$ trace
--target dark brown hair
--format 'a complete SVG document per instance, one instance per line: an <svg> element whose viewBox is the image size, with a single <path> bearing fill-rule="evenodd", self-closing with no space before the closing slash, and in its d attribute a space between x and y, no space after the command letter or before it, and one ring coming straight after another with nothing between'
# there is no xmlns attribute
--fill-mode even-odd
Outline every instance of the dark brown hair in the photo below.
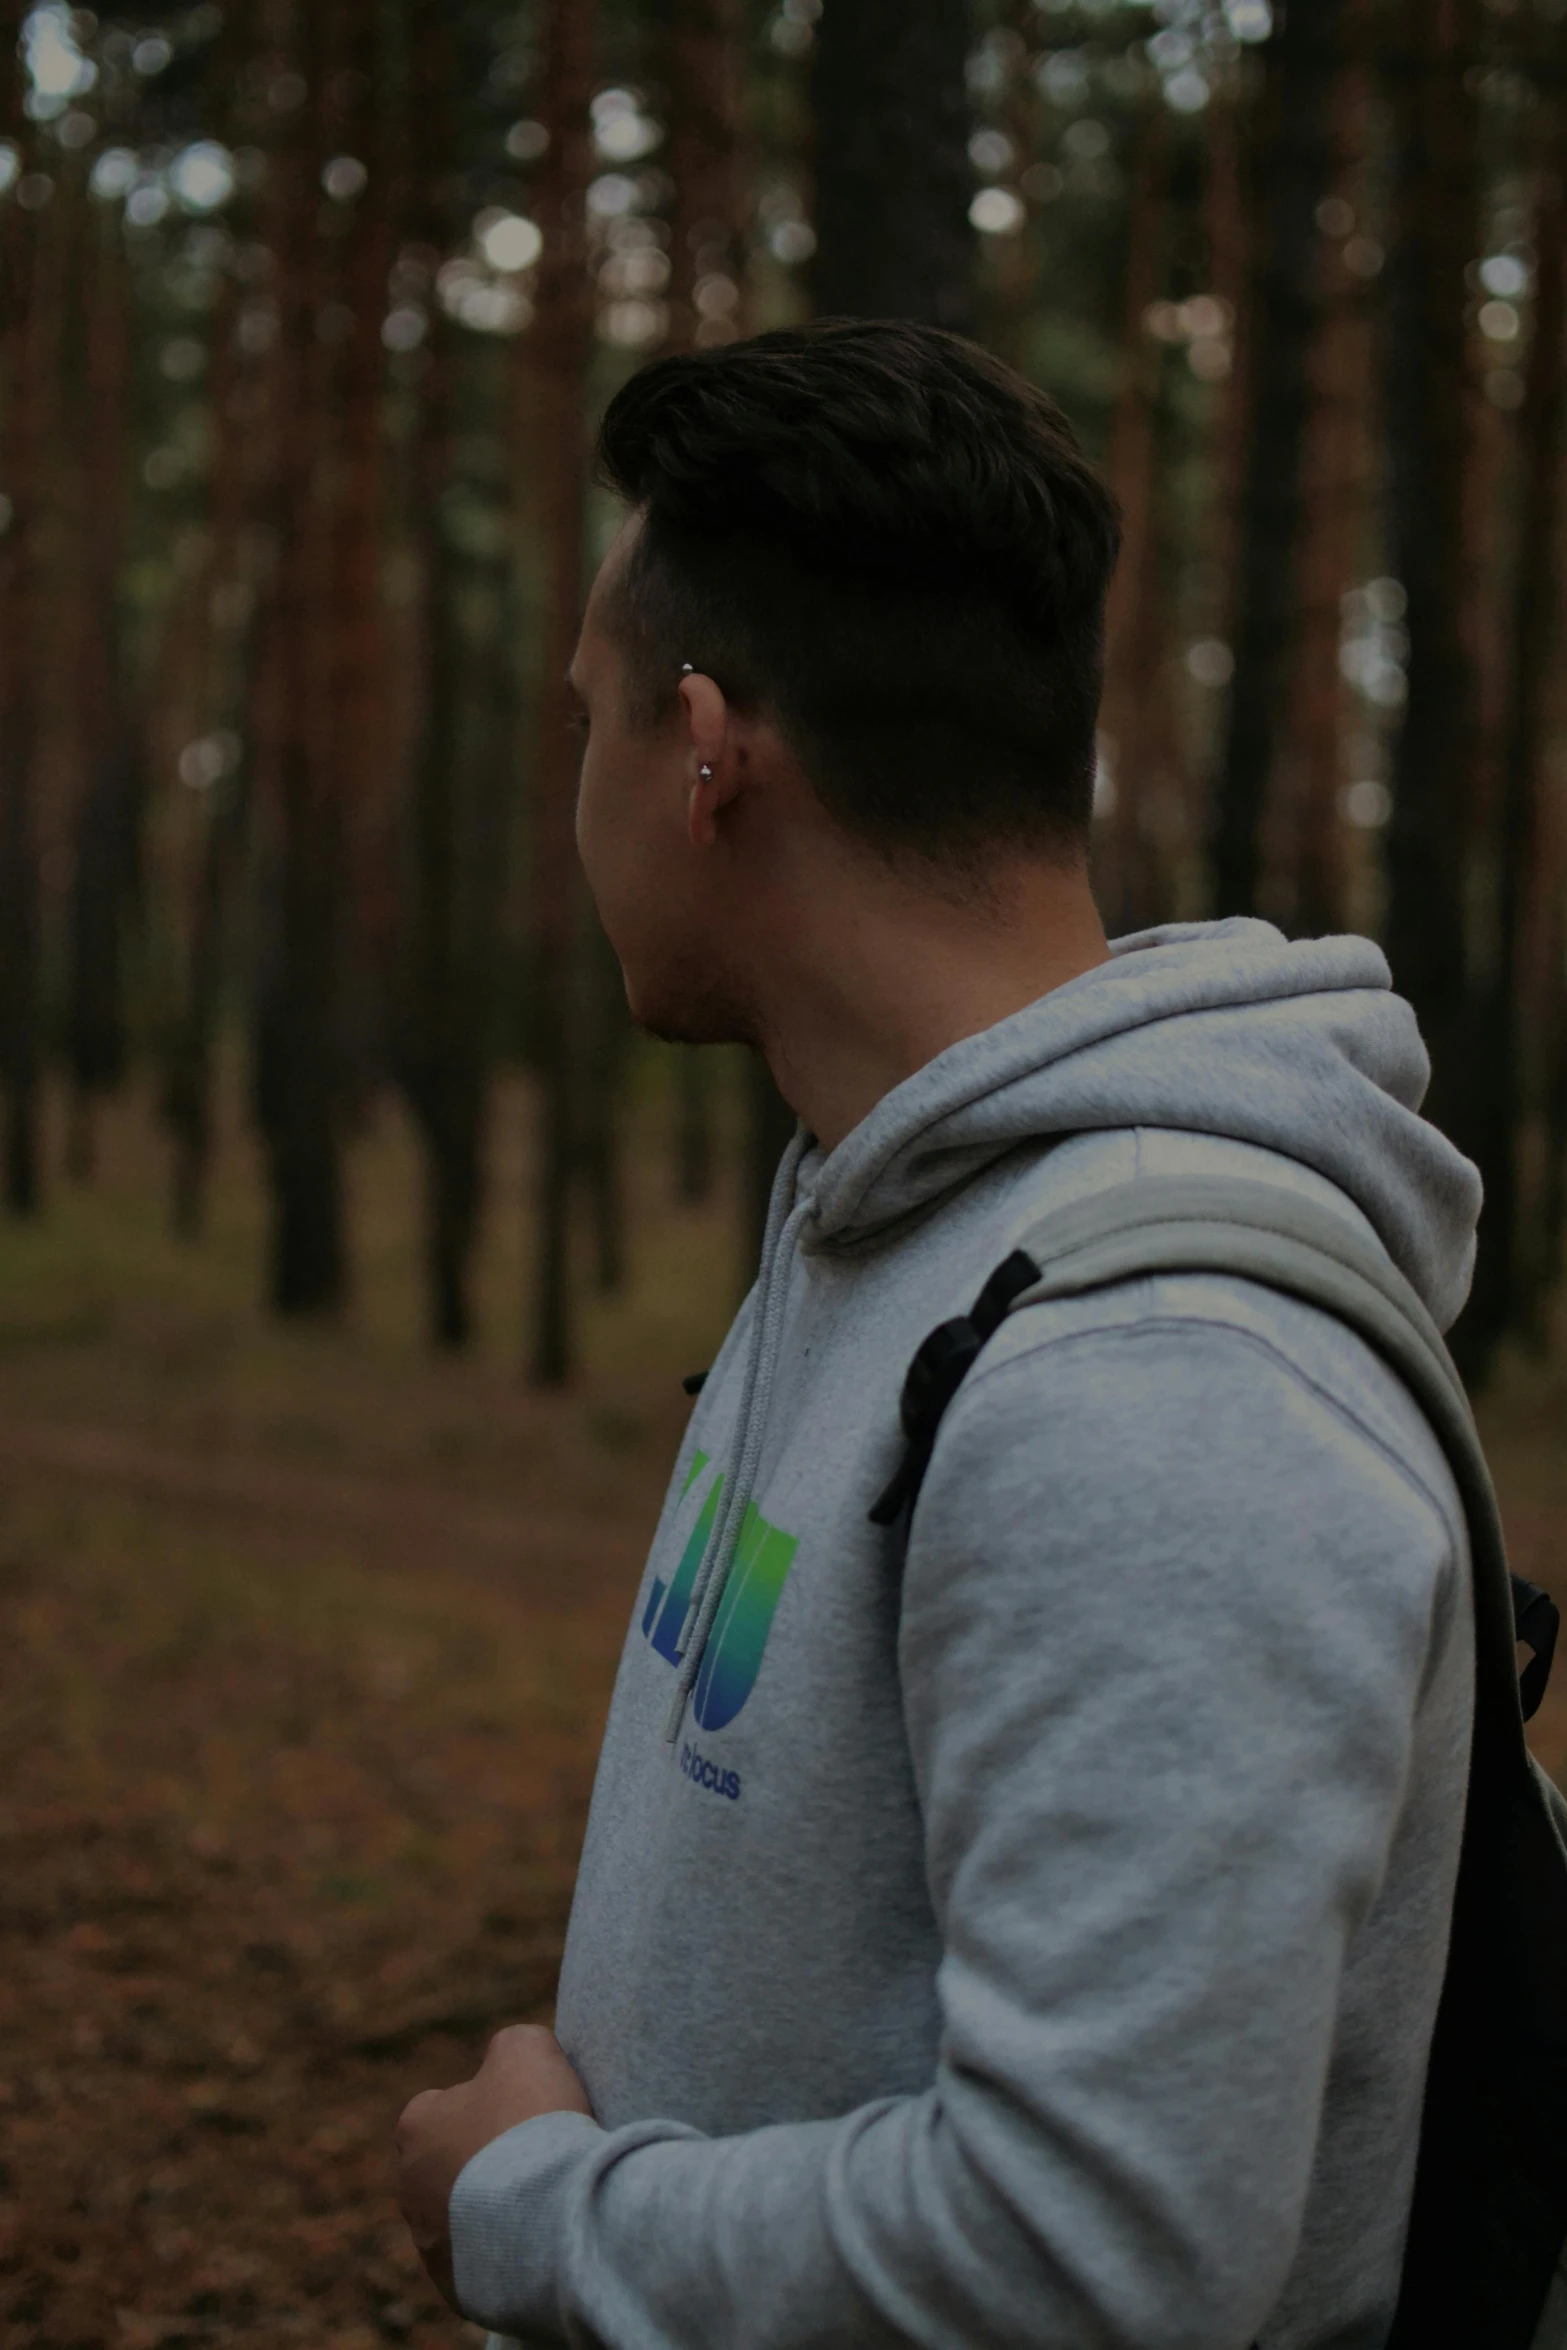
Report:
<svg viewBox="0 0 1567 2350"><path fill-rule="evenodd" d="M828 322L652 363L621 388L601 427L601 471L646 522L622 587L621 612L639 715L650 721L670 706L686 661L715 678L738 707L770 709L831 813L881 849L970 865L1006 848L1060 853L1083 843L1090 823L1106 592L1120 542L1117 508L1055 403L988 354L955 336L910 323Z"/></svg>

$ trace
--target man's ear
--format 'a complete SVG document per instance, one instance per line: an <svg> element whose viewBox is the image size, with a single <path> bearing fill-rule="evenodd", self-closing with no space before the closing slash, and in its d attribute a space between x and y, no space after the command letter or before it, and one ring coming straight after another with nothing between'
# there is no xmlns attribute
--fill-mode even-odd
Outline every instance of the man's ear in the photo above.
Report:
<svg viewBox="0 0 1567 2350"><path fill-rule="evenodd" d="M692 672L682 678L679 693L684 715L688 836L693 847L706 850L716 842L722 811L739 788L739 757L735 730L726 699L714 679Z"/></svg>

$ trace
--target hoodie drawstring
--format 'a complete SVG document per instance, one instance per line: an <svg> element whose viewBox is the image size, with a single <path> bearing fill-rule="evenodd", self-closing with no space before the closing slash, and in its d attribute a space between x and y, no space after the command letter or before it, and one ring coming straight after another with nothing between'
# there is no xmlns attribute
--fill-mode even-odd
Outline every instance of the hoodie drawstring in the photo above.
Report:
<svg viewBox="0 0 1567 2350"><path fill-rule="evenodd" d="M782 1335L787 1291L787 1270L799 1228L810 1211L811 1201L794 1202L798 1168L809 1146L809 1136L801 1129L785 1151L774 1182L762 1248L750 1345L736 1423L735 1454L703 1563L697 1575L677 1643L679 1674L665 1734L667 1743L676 1741L734 1563L760 1459Z"/></svg>

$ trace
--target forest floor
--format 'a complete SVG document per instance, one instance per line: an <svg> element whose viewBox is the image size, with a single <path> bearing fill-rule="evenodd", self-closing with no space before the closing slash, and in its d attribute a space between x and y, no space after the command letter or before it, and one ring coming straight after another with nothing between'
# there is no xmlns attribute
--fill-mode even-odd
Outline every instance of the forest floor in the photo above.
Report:
<svg viewBox="0 0 1567 2350"><path fill-rule="evenodd" d="M515 1089L502 1101L478 1346L470 1359L436 1362L418 1344L416 1153L389 1113L354 1154L356 1296L341 1328L278 1329L257 1307L264 1210L249 1152L227 1143L207 1238L192 1250L165 1235L163 1145L143 1104L107 1113L93 1185L58 1189L40 1224L0 1229L0 2340L24 2350L154 2350L176 2344L451 2347L479 2336L444 2314L409 2250L389 2193L389 2135L399 2106L417 2087L464 2076L499 2021L547 2016L600 1725L632 1589L686 1409L678 1374L708 1361L736 1290L734 1215L669 1205L668 1149L650 1104L633 1182L634 1280L625 1300L586 1307L583 1375L566 1395L538 1396L520 1379L525 1102ZM1567 1375L1520 1361L1506 1367L1485 1414L1521 1570L1567 1591ZM1567 1688L1541 1716L1539 1749L1555 1769L1567 1764Z"/></svg>
<svg viewBox="0 0 1567 2350"><path fill-rule="evenodd" d="M464 2077L498 2023L548 2014L599 1731L628 1607L686 1412L679 1375L709 1361L739 1284L734 1216L670 1207L669 1152L651 1131L633 1185L633 1288L623 1303L586 1305L581 1380L565 1395L531 1393L524 1380L525 1102L515 1089L501 1103L478 1347L468 1360L432 1359L419 1343L417 1154L391 1112L354 1153L355 1301L341 1328L278 1328L258 1307L265 1215L249 1151L228 1142L206 1239L192 1250L165 1235L163 1142L142 1104L107 1113L93 1185L56 1188L39 1225L0 1227L0 2339L12 2350L128 2350L222 2342L337 2350L479 2338L445 2314L414 2260L389 2193L390 2128L415 2088Z"/></svg>

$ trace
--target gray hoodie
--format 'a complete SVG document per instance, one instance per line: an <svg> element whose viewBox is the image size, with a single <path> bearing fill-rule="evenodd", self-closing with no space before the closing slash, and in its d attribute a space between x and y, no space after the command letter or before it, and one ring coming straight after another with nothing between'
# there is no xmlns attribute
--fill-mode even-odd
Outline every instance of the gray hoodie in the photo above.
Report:
<svg viewBox="0 0 1567 2350"><path fill-rule="evenodd" d="M899 1460L898 1393L911 1353L934 1323L964 1308L1032 1219L1078 1195L1143 1174L1250 1173L1300 1191L1375 1233L1445 1327L1466 1294L1479 1200L1476 1174L1418 1114L1428 1063L1378 949L1357 937L1291 944L1261 922L1223 922L1124 940L1110 962L941 1055L895 1090L829 1155L799 1142L781 1170L763 1268L694 1413L638 1597L606 1734L562 1977L557 2026L597 2117L548 2115L504 2134L465 2168L451 2201L456 2280L468 2313L521 2340L649 2350L801 2350L916 2343L937 2350L1374 2350L1393 2306L1465 1791L1473 1664L1466 1529L1444 1456L1405 1390L1356 1336L1312 1308L1237 1279L1171 1275L1017 1313L989 1345L946 1418L910 1531L880 1532L866 1513Z"/></svg>

